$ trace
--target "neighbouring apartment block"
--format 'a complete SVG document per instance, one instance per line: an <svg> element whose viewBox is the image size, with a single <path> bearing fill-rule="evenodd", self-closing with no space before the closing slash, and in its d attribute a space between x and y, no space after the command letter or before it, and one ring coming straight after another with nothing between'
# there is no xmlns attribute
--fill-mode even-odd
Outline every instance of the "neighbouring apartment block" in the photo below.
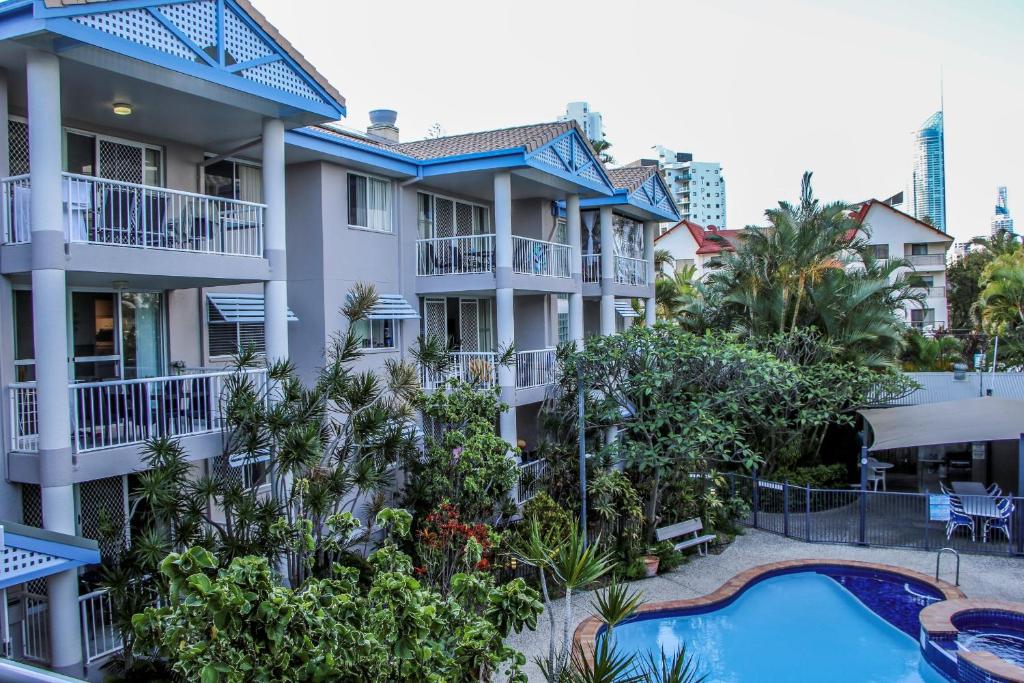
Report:
<svg viewBox="0 0 1024 683"><path fill-rule="evenodd" d="M395 113L378 109L365 133L332 124L346 113L344 97L246 0L193 0L179 3L36 0L0 4L0 110L8 121L0 137L0 382L2 386L0 516L5 556L27 559L5 564L0 575L2 653L75 675L95 668L120 647L103 594L78 578L106 549L95 544L104 515L123 522L147 438L178 437L199 471L251 475L222 456L219 403L232 353L251 343L270 360L290 357L306 379L325 363L325 347L349 325L339 311L356 282L375 285L381 301L359 326L363 369L410 356L419 334L443 336L455 348L452 369L445 377L422 376L427 391L449 377L484 374L510 408L500 416L501 437L535 450L539 406L555 376L554 345L623 329L636 317L630 301L640 299L653 320L653 249L659 223L679 221L668 187L655 167L605 168L575 121L544 123L416 141L401 141ZM498 367L495 351L513 345L516 363Z"/></svg>
<svg viewBox="0 0 1024 683"><path fill-rule="evenodd" d="M726 219L726 193L725 180L720 163L694 161L692 153L676 152L662 146L657 146L658 156L657 163L671 191L681 218L703 225L725 228L727 224Z"/></svg>

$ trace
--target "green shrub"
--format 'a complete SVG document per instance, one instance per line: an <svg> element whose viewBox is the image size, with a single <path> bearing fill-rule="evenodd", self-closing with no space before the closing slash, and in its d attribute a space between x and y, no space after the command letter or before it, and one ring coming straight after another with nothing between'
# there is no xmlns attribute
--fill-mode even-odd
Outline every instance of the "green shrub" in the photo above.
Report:
<svg viewBox="0 0 1024 683"><path fill-rule="evenodd" d="M556 547L569 537L574 523L573 519L569 512L560 506L546 492L539 492L523 506L523 520L512 533L510 544L513 548L523 545L517 540L526 540L522 534L528 534L533 520L537 523L540 533L541 540L550 547Z"/></svg>
<svg viewBox="0 0 1024 683"><path fill-rule="evenodd" d="M846 466L842 464L820 465L797 467L790 469L777 471L771 478L775 481L782 482L786 481L795 486L809 486L813 488L841 488L845 487L847 476Z"/></svg>
<svg viewBox="0 0 1024 683"><path fill-rule="evenodd" d="M659 573L663 573L671 571L686 563L688 560L684 554L675 550L673 541L663 541L654 547L651 554L659 556Z"/></svg>

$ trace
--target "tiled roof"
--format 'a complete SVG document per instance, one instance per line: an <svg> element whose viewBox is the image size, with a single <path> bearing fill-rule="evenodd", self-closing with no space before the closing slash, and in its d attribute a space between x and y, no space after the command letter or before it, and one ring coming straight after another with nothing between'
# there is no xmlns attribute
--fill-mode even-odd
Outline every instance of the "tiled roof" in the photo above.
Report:
<svg viewBox="0 0 1024 683"><path fill-rule="evenodd" d="M235 0L241 9L249 15L272 39L337 102L344 105L346 100L343 95L321 74L317 70L248 0ZM45 0L45 7L50 8L72 7L89 4L98 4L112 0Z"/></svg>
<svg viewBox="0 0 1024 683"><path fill-rule="evenodd" d="M308 129L318 133L341 139L351 140L365 145L393 152L398 152L394 143L387 140L344 128L336 125L328 124L309 126Z"/></svg>
<svg viewBox="0 0 1024 683"><path fill-rule="evenodd" d="M524 148L527 153L532 152L562 134L579 126L573 121L536 124L428 139L395 144L390 148L420 160L428 160L477 153L520 148ZM586 139L581 131L581 138Z"/></svg>
<svg viewBox="0 0 1024 683"><path fill-rule="evenodd" d="M648 179L657 172L657 166L625 166L607 170L607 174L614 188L619 189L624 188L631 192L637 189Z"/></svg>
<svg viewBox="0 0 1024 683"><path fill-rule="evenodd" d="M979 394L979 372L968 372L964 380L954 380L954 372L909 372L904 374L923 386L906 397L889 403L893 405L916 405L952 401L970 398L977 398ZM983 393L991 388L994 397L1024 401L1024 372L998 372L994 374L986 372L983 379Z"/></svg>
<svg viewBox="0 0 1024 683"><path fill-rule="evenodd" d="M723 251L735 251L735 245L745 232L741 230L718 229L714 226L705 227L692 221L684 219L654 239L656 242L676 230L682 228L686 228L697 245L697 254L706 255L719 254ZM717 235L723 240L712 239L709 235Z"/></svg>

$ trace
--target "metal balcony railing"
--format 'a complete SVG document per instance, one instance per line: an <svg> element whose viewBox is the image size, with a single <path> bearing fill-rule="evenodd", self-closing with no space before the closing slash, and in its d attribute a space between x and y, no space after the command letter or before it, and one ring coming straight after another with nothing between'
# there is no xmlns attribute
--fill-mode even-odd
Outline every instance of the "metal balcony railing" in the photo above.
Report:
<svg viewBox="0 0 1024 683"><path fill-rule="evenodd" d="M483 273L490 273L494 271L495 259L494 234L433 238L417 240L417 275L424 276Z"/></svg>
<svg viewBox="0 0 1024 683"><path fill-rule="evenodd" d="M439 372L430 371L423 367L421 380L424 390L432 391L451 379L459 379L463 381L476 383L483 387L489 388L495 386L497 382L497 376L496 355L492 352L453 352L451 356L451 362L446 370Z"/></svg>
<svg viewBox="0 0 1024 683"><path fill-rule="evenodd" d="M139 443L154 438L166 436L186 436L218 431L223 425L221 400L228 378L234 375L233 370L195 374L103 382L76 383L69 386L71 411L71 436L73 449L79 453ZM10 384L8 393L12 430L11 448L16 451L33 452L38 451L38 406L35 382ZM266 381L266 369L244 370L259 385Z"/></svg>
<svg viewBox="0 0 1024 683"><path fill-rule="evenodd" d="M635 258L617 255L615 258L615 272L616 282L620 284L635 285L643 286L649 284L648 277L648 265L647 261L641 258Z"/></svg>
<svg viewBox="0 0 1024 683"><path fill-rule="evenodd" d="M584 283L600 283L600 254L584 254L582 257L582 278Z"/></svg>
<svg viewBox="0 0 1024 683"><path fill-rule="evenodd" d="M940 266L945 264L945 254L921 254L919 255L907 255L906 258L912 265L917 267Z"/></svg>
<svg viewBox="0 0 1024 683"><path fill-rule="evenodd" d="M63 172L61 187L65 241L106 245L242 256L262 257L266 205ZM29 175L8 177L0 181L1 221L4 242L11 245L31 242L31 184Z"/></svg>
<svg viewBox="0 0 1024 683"><path fill-rule="evenodd" d="M521 351L516 353L516 388L526 388L548 385L554 382L557 365L555 355L555 349L550 348L541 350Z"/></svg>
<svg viewBox="0 0 1024 683"><path fill-rule="evenodd" d="M571 249L569 245L518 236L513 236L513 272L522 274L568 278L570 274Z"/></svg>

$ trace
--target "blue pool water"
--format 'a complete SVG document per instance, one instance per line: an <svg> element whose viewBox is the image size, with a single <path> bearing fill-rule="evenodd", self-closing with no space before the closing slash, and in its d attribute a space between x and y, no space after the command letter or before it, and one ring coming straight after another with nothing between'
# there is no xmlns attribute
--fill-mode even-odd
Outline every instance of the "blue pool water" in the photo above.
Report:
<svg viewBox="0 0 1024 683"><path fill-rule="evenodd" d="M765 579L747 589L732 604L704 614L663 613L623 624L615 629L614 639L625 652L674 652L681 643L699 660L699 670L708 676L705 683L818 682L847 683L945 683L945 679L923 660L916 640L872 611L837 580L816 572L802 572Z"/></svg>

